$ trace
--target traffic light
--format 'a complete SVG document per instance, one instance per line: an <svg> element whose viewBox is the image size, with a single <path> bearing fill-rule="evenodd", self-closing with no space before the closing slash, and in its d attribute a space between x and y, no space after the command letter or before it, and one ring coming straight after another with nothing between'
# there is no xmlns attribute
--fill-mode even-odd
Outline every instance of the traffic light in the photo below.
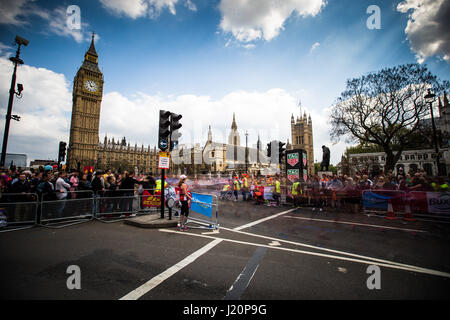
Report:
<svg viewBox="0 0 450 320"><path fill-rule="evenodd" d="M170 130L171 121L170 120L171 112L163 110L160 110L159 124L158 145L159 149L163 151L167 150L169 146L169 142Z"/></svg>
<svg viewBox="0 0 450 320"><path fill-rule="evenodd" d="M59 144L58 163L59 162L63 162L65 160L66 152L66 143L61 141Z"/></svg>
<svg viewBox="0 0 450 320"><path fill-rule="evenodd" d="M182 115L174 114L176 113L171 113L170 126L170 151L171 151L178 145L178 141L181 136L181 133L179 133L179 128L183 127L181 126L183 125L179 123L179 121L182 117Z"/></svg>
<svg viewBox="0 0 450 320"><path fill-rule="evenodd" d="M282 160L286 150L284 147L286 144L286 143L279 142L278 155L279 160L279 164L283 163L282 162Z"/></svg>
<svg viewBox="0 0 450 320"><path fill-rule="evenodd" d="M267 157L270 158L271 158L271 143L268 143L267 146Z"/></svg>

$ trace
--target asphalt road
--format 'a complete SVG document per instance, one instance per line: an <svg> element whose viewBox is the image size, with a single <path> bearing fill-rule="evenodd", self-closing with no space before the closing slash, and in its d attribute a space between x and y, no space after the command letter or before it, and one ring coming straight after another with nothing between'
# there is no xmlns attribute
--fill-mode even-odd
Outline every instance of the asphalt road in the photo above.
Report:
<svg viewBox="0 0 450 320"><path fill-rule="evenodd" d="M280 208L231 201L219 203L220 232L216 233L196 228L181 233L174 229L140 229L120 222L107 224L95 221L59 229L37 228L0 234L1 273L0 290L1 299L86 299L217 300L247 300L352 299L448 299L450 286L450 225L437 223L393 221L342 212L314 212L309 209ZM79 266L81 289L69 290L67 268L72 265ZM368 289L367 282L372 275L366 271L371 264L379 267L379 289Z"/></svg>

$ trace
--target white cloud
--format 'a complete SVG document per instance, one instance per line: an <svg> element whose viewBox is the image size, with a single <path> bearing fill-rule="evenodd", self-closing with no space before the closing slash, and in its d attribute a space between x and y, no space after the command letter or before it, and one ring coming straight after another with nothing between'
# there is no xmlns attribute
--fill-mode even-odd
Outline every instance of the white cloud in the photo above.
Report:
<svg viewBox="0 0 450 320"><path fill-rule="evenodd" d="M249 0L245 1L237 0L221 0L219 6L222 16L220 27L224 32L231 32L236 39L241 42L248 42L262 39L269 41L277 36L280 31L284 29L284 23L291 15L295 13L299 16L316 16L327 3L323 0L286 0L282 1L264 0Z"/></svg>
<svg viewBox="0 0 450 320"><path fill-rule="evenodd" d="M139 93L131 97L126 97L117 92L111 92L104 95L102 105L100 125L100 141L107 134L108 138L120 139L124 136L133 144L155 147L157 138L159 109L168 110L183 115L180 144L192 145L196 143L204 144L207 137L208 126L211 125L214 141L221 142L227 142L231 127L233 112L236 112L236 119L241 138L241 144L245 146L245 131L249 133L249 146L255 146L259 134L264 145L275 139L292 142L290 130L290 124L291 114L298 115L297 98L284 90L275 88L264 92L254 91L255 92L240 91L232 92L217 100L212 100L209 96L186 95L174 96L150 95L143 93ZM311 115L313 123L315 150L315 159L321 162L322 156L321 145L326 144L332 151L332 163L338 164L347 144L341 143L333 146L329 138L328 109L322 110L312 107L301 109Z"/></svg>
<svg viewBox="0 0 450 320"><path fill-rule="evenodd" d="M29 24L25 18L32 15L36 15L45 19L49 17L46 11L41 9L34 4L34 0L2 0L0 8L0 24L22 25Z"/></svg>
<svg viewBox="0 0 450 320"><path fill-rule="evenodd" d="M450 62L450 21L448 17L450 16L450 1L444 0L408 0L398 3L397 10L402 13L408 13L408 21L405 32L410 43L411 48L416 54L417 59L419 63L423 63L427 58L436 55L441 57L448 62Z"/></svg>
<svg viewBox="0 0 450 320"><path fill-rule="evenodd" d="M17 82L24 85L23 97L19 99L15 97L13 107L13 113L21 117L20 122L11 121L8 145L8 153L25 153L29 155L29 160L34 158L53 159L57 157L58 141L68 141L71 106L71 93L69 89L70 84L62 74L58 74L50 70L23 65L18 68L17 75ZM6 105L9 95L9 89L13 68L13 64L7 59L1 56L0 61L0 99L1 103L0 114L6 115ZM4 116L1 116L0 127L4 129Z"/></svg>
<svg viewBox="0 0 450 320"><path fill-rule="evenodd" d="M66 14L67 7L58 7L51 11L39 7L35 4L35 0L3 0L0 9L0 24L23 25L29 25L29 16L37 16L44 20L49 25L45 32L49 31L57 35L71 37L76 41L80 43L83 41L90 41L90 35L89 24L85 22L81 18L81 29L70 29L67 25L67 12Z"/></svg>
<svg viewBox="0 0 450 320"><path fill-rule="evenodd" d="M89 29L89 25L81 19L81 28L77 29L69 28L67 24L67 17L66 8L62 7L58 7L51 12L48 19L49 23L50 31L57 35L62 36L72 37L76 42L80 43L84 41L91 41L91 34ZM96 41L100 37L96 36Z"/></svg>
<svg viewBox="0 0 450 320"><path fill-rule="evenodd" d="M314 52L316 49L320 47L320 43L319 42L315 42L312 46L310 50L310 53Z"/></svg>
<svg viewBox="0 0 450 320"><path fill-rule="evenodd" d="M164 9L168 9L171 14L176 15L176 10L175 6L178 4L179 0L129 0L125 1L121 0L100 0L101 4L107 9L114 13L119 15L123 15L130 18L135 19L148 16L151 18L155 18L159 16ZM197 11L195 4L190 0L183 0L184 4L189 10L193 11Z"/></svg>

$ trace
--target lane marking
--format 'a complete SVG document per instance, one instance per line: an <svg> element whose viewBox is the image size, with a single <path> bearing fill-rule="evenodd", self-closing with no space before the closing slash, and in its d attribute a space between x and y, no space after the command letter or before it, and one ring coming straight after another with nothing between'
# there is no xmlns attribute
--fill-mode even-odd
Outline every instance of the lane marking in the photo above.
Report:
<svg viewBox="0 0 450 320"><path fill-rule="evenodd" d="M320 219L301 217L291 216L287 216L283 218L289 218L305 220L316 221L321 222L336 223L354 225L370 227L377 228L391 229L412 232L420 232L427 233L428 231L412 229L393 227L381 225L377 225L367 224L352 222L339 221L331 220Z"/></svg>
<svg viewBox="0 0 450 320"><path fill-rule="evenodd" d="M242 241L223 238L220 238L204 235L190 233L186 233L173 230L159 229L159 231L169 233L174 233L183 235L201 237L213 239L219 239L228 242L249 245L253 246L270 248L275 250L279 250L309 255L333 259L358 263L370 265L374 265L374 261L358 259L349 258L345 257L326 254L294 249L279 247L275 247L267 245ZM403 265L393 262L391 263L377 263L378 266L382 266L393 269L404 270L414 272L427 274L439 276L450 278L450 273L429 269L413 266Z"/></svg>
<svg viewBox="0 0 450 320"><path fill-rule="evenodd" d="M147 282L136 289L132 291L119 300L136 300L144 295L183 268L188 265L194 261L199 257L211 249L224 240L220 238L216 238L205 236L203 237L209 238L215 240L206 245L170 268L156 276ZM255 225L274 218L292 211L296 209L292 209L266 218L264 218L240 227L234 228L237 230L241 230Z"/></svg>
<svg viewBox="0 0 450 320"><path fill-rule="evenodd" d="M156 276L147 282L136 289L132 291L119 300L136 300L144 295L167 279L188 265L223 241L222 239L216 239L209 243L165 271Z"/></svg>
<svg viewBox="0 0 450 320"><path fill-rule="evenodd" d="M280 216L291 212L296 210L296 208L294 208L289 210L264 218L260 219L242 226L234 228L233 230L239 231L253 226L266 221L276 218Z"/></svg>
<svg viewBox="0 0 450 320"><path fill-rule="evenodd" d="M266 236L256 234L242 231L237 231L233 229L230 229L222 227L221 229L242 234L270 240L283 242L286 243L298 246L300 246L312 249L325 251L348 256L384 263L405 267L418 269L423 270L424 268L400 263L383 259L375 258L367 256L355 254L343 251L331 249L310 245L305 243L289 241L284 239Z"/></svg>

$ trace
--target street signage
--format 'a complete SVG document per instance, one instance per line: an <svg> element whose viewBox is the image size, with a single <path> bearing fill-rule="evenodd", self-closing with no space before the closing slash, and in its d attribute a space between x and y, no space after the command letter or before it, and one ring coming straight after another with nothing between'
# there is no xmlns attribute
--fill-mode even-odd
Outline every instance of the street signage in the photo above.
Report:
<svg viewBox="0 0 450 320"><path fill-rule="evenodd" d="M158 165L158 169L169 169L170 167L170 153L166 152L159 152L159 158Z"/></svg>

